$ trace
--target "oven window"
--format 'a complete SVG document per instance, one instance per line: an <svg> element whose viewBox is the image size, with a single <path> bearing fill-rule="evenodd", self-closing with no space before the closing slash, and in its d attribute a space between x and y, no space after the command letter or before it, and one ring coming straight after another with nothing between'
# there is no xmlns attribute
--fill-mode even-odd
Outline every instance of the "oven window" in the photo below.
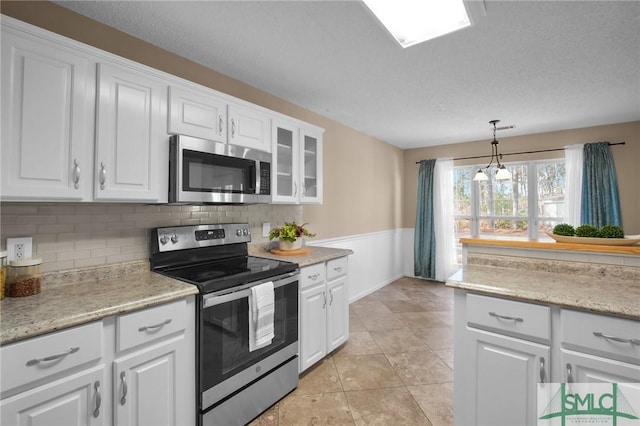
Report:
<svg viewBox="0 0 640 426"><path fill-rule="evenodd" d="M269 346L249 352L248 298L246 297L204 309L201 313L200 370L201 390L205 390L215 385L296 341L298 336L298 290L296 282L276 288L274 292L275 309L274 322L274 338Z"/></svg>
<svg viewBox="0 0 640 426"><path fill-rule="evenodd" d="M183 151L183 191L237 193L255 193L255 162L243 159L188 150Z"/></svg>

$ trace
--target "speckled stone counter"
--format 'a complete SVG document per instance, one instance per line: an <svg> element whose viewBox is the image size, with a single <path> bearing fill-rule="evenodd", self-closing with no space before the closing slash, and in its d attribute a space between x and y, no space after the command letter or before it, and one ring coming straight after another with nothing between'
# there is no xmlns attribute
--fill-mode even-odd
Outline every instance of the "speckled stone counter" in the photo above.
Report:
<svg viewBox="0 0 640 426"><path fill-rule="evenodd" d="M150 271L148 262L143 261L111 266L44 274L41 294L18 298L5 298L0 305L0 344L4 344L73 326L179 299L197 293L197 287L158 274Z"/></svg>
<svg viewBox="0 0 640 426"><path fill-rule="evenodd" d="M309 254L298 256L287 256L275 255L269 251L269 245L249 245L249 255L260 257L292 262L297 264L301 267L307 266L346 256L353 254L353 251L348 249L342 249L313 246L305 246L311 250Z"/></svg>
<svg viewBox="0 0 640 426"><path fill-rule="evenodd" d="M575 274L566 274L529 269L504 268L493 266L471 264L466 265L447 280L446 286L483 294L506 297L519 300L553 305L604 314L620 316L640 320L640 281L633 279L628 280Z"/></svg>

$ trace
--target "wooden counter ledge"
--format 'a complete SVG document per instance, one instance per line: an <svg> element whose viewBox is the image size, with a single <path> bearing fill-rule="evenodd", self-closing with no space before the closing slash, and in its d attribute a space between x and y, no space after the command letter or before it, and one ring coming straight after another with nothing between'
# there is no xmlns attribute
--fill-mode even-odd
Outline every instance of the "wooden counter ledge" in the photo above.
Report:
<svg viewBox="0 0 640 426"><path fill-rule="evenodd" d="M519 248L530 249L553 250L575 251L586 252L593 252L615 254L621 254L640 255L640 245L622 246L616 246L594 245L533 241L500 239L482 238L460 238L461 244Z"/></svg>

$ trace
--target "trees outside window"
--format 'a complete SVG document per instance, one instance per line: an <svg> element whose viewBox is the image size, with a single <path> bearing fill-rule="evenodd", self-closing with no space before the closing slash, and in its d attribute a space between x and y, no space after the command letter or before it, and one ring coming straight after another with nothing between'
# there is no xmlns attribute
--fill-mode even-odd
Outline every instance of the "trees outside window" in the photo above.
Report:
<svg viewBox="0 0 640 426"><path fill-rule="evenodd" d="M564 159L504 164L512 174L512 179L501 181L495 179L494 173L488 172L489 181L475 182L471 180L480 166L455 167L454 172L454 208L457 239L464 237L493 237L536 240L541 239L551 239L544 234L551 231L555 225L562 222L565 213L565 178L566 172Z"/></svg>

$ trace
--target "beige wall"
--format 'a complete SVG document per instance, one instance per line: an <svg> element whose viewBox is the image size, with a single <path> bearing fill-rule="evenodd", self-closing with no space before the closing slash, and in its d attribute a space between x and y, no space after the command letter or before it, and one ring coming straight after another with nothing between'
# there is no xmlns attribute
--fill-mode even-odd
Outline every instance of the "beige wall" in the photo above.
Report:
<svg viewBox="0 0 640 426"><path fill-rule="evenodd" d="M308 222L318 238L330 238L397 228L401 223L403 160L402 150L358 132L350 128L219 73L156 47L49 2L25 2L1 1L0 11L4 14L169 73L279 112L314 124L325 129L324 140L324 203L319 206L304 206L303 219Z"/></svg>
<svg viewBox="0 0 640 426"><path fill-rule="evenodd" d="M625 141L625 145L612 147L618 179L624 231L628 234L640 234L640 121L627 123L513 137L507 137L509 131L505 130L496 135L499 142L499 153L507 153L546 149L561 148L567 145L602 141L617 142ZM416 162L424 159L450 157L462 157L491 154L491 136L489 130L486 140L408 150L404 151L404 190L403 227L415 227L416 198L418 166ZM504 157L503 161L525 161L534 159L559 158L564 156L563 151L546 153L509 156ZM454 165L487 164L489 159L456 161Z"/></svg>

